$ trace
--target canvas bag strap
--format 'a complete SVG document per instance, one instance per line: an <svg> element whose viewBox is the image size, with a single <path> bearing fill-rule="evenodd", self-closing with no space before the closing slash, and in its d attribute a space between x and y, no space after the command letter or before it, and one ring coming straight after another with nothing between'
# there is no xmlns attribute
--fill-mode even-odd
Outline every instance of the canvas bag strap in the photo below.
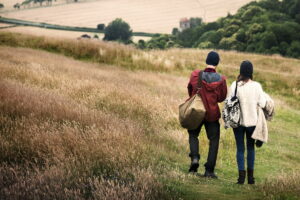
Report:
<svg viewBox="0 0 300 200"><path fill-rule="evenodd" d="M198 94L198 92L202 86L202 77L203 71L201 70L198 75L198 82L197 87L198 85L197 92Z"/></svg>

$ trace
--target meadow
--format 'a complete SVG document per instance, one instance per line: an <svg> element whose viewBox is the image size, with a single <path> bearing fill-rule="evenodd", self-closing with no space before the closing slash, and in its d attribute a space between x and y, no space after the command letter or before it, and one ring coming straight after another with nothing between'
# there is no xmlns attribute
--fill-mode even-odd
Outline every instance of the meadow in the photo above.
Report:
<svg viewBox="0 0 300 200"><path fill-rule="evenodd" d="M41 28L38 27L20 26L9 27L13 25L9 24L0 24L0 28L0 32L8 32L17 33L28 34L38 36L44 36L48 38L73 39L77 39L81 37L82 35L86 34L90 36L92 38L96 35L98 36L99 40L103 39L104 35L105 34L99 33L81 32L75 31L71 31L57 30ZM138 43L138 41L142 39L142 40L147 41L151 39L151 37L133 36L132 39L133 42ZM5 28L1 29L1 27L6 27L8 28Z"/></svg>
<svg viewBox="0 0 300 200"><path fill-rule="evenodd" d="M150 1L142 0L102 0L90 1L84 0L77 3L71 3L48 7L40 7L0 13L4 17L19 19L37 22L44 22L52 24L86 27L96 28L97 24L103 23L107 25L110 22L117 18L121 18L130 24L130 25L134 32L139 31L153 33L171 33L173 28L179 26L179 20L184 17L201 17L205 22L210 22L227 15L227 13L234 13L242 6L251 0L231 0L230 2L222 0L188 0L184 1L178 0L163 0L165 1L155 0ZM0 2L10 4L12 0L3 0ZM57 2L60 3L65 0L61 0ZM22 2L20 0L15 1Z"/></svg>
<svg viewBox="0 0 300 200"><path fill-rule="evenodd" d="M177 49L144 51L116 43L68 40L1 32L0 37L0 194L2 199L298 199L300 195L300 159L299 140L300 136L299 75L300 60L281 57L239 53L231 51L219 51L222 59L218 70L227 76L229 84L236 78L241 60L249 59L254 63L255 73L254 78L262 83L265 90L276 100L276 116L269 126L270 141L257 151L255 176L257 181L255 186L240 186L235 184L237 176L235 156L235 144L232 131L222 129L217 166L218 180L211 180L187 173L189 165L187 132L178 125L178 105L187 98L186 88L191 70L204 67L204 60L208 50ZM204 131L202 131L200 145L202 155L200 173L204 172L203 165L206 159L208 143Z"/></svg>

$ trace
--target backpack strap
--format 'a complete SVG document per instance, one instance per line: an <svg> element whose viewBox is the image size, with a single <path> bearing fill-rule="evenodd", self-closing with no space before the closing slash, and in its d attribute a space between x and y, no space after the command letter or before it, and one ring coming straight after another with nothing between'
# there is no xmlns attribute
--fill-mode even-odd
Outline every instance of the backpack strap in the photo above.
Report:
<svg viewBox="0 0 300 200"><path fill-rule="evenodd" d="M238 81L237 79L236 84L236 86L234 96L235 98L237 94Z"/></svg>

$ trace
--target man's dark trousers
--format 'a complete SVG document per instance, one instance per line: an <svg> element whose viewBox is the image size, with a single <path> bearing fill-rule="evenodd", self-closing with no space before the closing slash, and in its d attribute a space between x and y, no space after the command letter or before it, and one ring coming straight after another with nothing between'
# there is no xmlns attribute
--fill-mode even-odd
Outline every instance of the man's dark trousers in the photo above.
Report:
<svg viewBox="0 0 300 200"><path fill-rule="evenodd" d="M216 163L219 145L220 131L220 126L219 121L211 122L204 121L197 129L193 130L188 130L189 135L190 153L189 155L193 161L194 158L198 158L200 161L199 146L199 142L198 137L200 132L203 125L204 124L206 132L207 137L209 140L209 150L208 154L207 161L204 166L205 166L206 170L213 173Z"/></svg>

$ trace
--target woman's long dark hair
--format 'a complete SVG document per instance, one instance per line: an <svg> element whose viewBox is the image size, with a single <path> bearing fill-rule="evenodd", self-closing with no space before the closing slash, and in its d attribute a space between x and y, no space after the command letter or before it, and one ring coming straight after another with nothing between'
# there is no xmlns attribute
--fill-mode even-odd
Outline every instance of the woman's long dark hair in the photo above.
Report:
<svg viewBox="0 0 300 200"><path fill-rule="evenodd" d="M249 79L253 80L253 76L251 74L251 77L246 77L240 74L239 75L237 78L237 82L242 81L243 81L247 82Z"/></svg>

